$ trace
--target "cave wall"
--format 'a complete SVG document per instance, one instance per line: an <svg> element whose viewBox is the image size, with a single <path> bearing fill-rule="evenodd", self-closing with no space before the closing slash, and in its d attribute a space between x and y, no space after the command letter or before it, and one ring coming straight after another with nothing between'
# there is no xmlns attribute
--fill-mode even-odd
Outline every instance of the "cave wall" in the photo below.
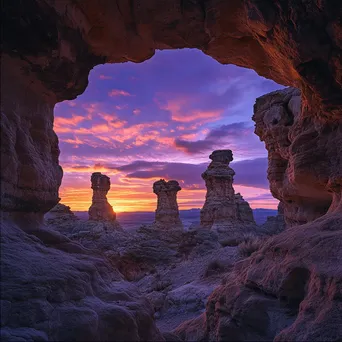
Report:
<svg viewBox="0 0 342 342"><path fill-rule="evenodd" d="M141 62L153 56L155 49L198 48L222 64L230 63L254 69L257 73L282 84L301 88L302 107L289 133L291 144L286 153L287 167L302 170L290 173L295 177L294 183L314 188L312 192L305 190L306 201L297 201L298 207L295 212L311 212L299 206L309 206L319 198L333 198L329 211L341 211L341 173L342 167L340 143L341 139L342 105L342 57L341 2L337 0L311 2L294 0L268 2L253 0L201 0L153 0L149 1L103 0L58 0L5 0L2 5L3 42L1 71L1 134L1 204L2 210L10 212L45 213L58 202L58 190L63 172L58 164L58 140L53 131L53 108L56 102L74 98L86 89L89 71L96 65L103 63L115 63L128 61ZM270 180L272 193L282 201L289 200L287 195L279 194ZM310 147L313 142L318 148L312 156ZM298 215L292 215L297 222L301 220ZM310 170L308 181L305 176L306 170ZM291 157L300 154L301 158ZM275 160L270 157L270 164Z"/></svg>
<svg viewBox="0 0 342 342"><path fill-rule="evenodd" d="M284 216L287 226L301 225L310 222L327 213L328 209L342 211L340 199L342 172L341 166L342 148L342 124L326 123L317 124L309 117L304 120L301 116L301 95L298 89L289 87L289 88L267 94L257 99L254 108L253 119L256 123L255 132L265 144L268 154L268 178L273 196L279 199L283 205L284 211Z"/></svg>

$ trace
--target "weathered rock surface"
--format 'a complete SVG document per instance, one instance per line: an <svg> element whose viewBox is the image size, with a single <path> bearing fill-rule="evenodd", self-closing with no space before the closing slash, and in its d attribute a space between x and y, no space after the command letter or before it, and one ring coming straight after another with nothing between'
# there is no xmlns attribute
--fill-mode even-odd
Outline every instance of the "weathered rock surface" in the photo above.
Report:
<svg viewBox="0 0 342 342"><path fill-rule="evenodd" d="M148 300L140 295L138 289L133 285L124 281L122 275L104 259L63 236L43 228L33 234L24 232L19 228L3 219L1 227L1 272L2 276L1 293L1 341L49 340L68 341L110 341L114 340L137 341L143 340L156 341L164 341L153 321L153 310Z"/></svg>
<svg viewBox="0 0 342 342"><path fill-rule="evenodd" d="M237 193L236 195L235 193L235 202L237 214L237 220L241 221L242 222L255 224L255 222L252 209L250 207L248 202L244 200L241 194Z"/></svg>
<svg viewBox="0 0 342 342"><path fill-rule="evenodd" d="M298 112L299 94L293 89L294 100L284 101L284 93L277 93L272 99L261 98L256 107L257 133L265 142L270 154L270 181L273 194L285 204L284 214L287 224L293 227L270 239L266 246L236 269L236 279L218 290L208 305L205 319L201 316L195 324L187 323L189 340L198 340L205 335L212 340L275 339L280 340L339 340L341 336L341 256L342 168L341 147L342 143L341 34L340 16L342 4L340 0L313 2L292 0L268 2L250 0L238 1L129 1L29 1L7 0L2 3L1 119L1 210L13 213L12 219L20 218L21 229L31 226L57 203L62 171L58 163L58 140L53 130L53 108L56 102L74 98L85 90L88 82L88 73L95 65L107 62L143 61L151 57L156 49L179 48L198 48L222 63L230 63L254 69L261 75L283 84L301 88L302 106ZM1 333L15 339L101 339L162 340L145 320L137 313L146 313L145 303L132 308L139 300L135 299L128 304L130 313L112 307L109 297L117 293L107 281L101 281L112 274L107 272L97 277L102 268L92 266L94 262L73 256L65 258L66 253L54 248L47 248L34 238L10 225L5 231L2 222L3 243L8 245L1 249L3 266L2 287L7 290L2 305L7 313L12 300L24 309L14 306L13 313L1 318L12 325L5 325ZM64 301L52 312L45 294ZM91 286L89 297L82 302L83 287ZM34 298L38 298L39 315L35 309ZM63 247L77 248L67 242L62 242ZM80 306L70 309L70 300ZM271 110L277 102L277 114ZM70 330L61 329L70 323ZM268 109L263 108L263 102L268 103Z"/></svg>
<svg viewBox="0 0 342 342"><path fill-rule="evenodd" d="M71 234L72 230L78 225L79 221L78 217L71 211L70 207L65 205L59 202L57 205L44 215L45 223L48 226L52 229L61 233L67 236Z"/></svg>
<svg viewBox="0 0 342 342"><path fill-rule="evenodd" d="M157 196L157 207L155 217L155 225L160 228L165 229L170 228L181 227L182 225L179 215L177 200L177 192L181 190L178 182L174 180L166 181L162 179L153 183L153 191Z"/></svg>
<svg viewBox="0 0 342 342"><path fill-rule="evenodd" d="M233 160L232 150L216 150L208 157L212 160L207 169L202 175L206 185L207 189L206 199L200 214L201 222L201 227L209 229L217 234L220 242L224 245L238 245L244 239L244 235L249 234L256 234L256 225L254 220L253 213L247 202L242 198L241 194L235 194L233 183L235 171L229 167L229 163Z"/></svg>
<svg viewBox="0 0 342 342"><path fill-rule="evenodd" d="M67 206L61 203L59 203L54 207L47 213L46 212L45 218L48 222L50 220L65 221L71 221L78 220L77 216L71 211L70 206Z"/></svg>
<svg viewBox="0 0 342 342"><path fill-rule="evenodd" d="M91 187L93 190L92 204L91 205L88 212L89 214L89 220L98 221L116 221L116 215L112 207L108 202L106 196L110 188L110 179L107 175L103 175L99 172L94 172L91 177Z"/></svg>
<svg viewBox="0 0 342 342"><path fill-rule="evenodd" d="M266 244L249 258L243 260L235 265L234 272L226 279L226 284L216 289L209 299L207 304L205 318L200 321L196 320L185 323L176 329L176 333L180 336L192 336L193 328L197 325L197 330L205 340L216 341L231 341L264 340L287 341L338 341L342 335L342 305L340 299L342 295L342 269L339 261L342 256L341 233L342 219L340 214L336 213L322 217L313 222L305 224L301 228L297 227L289 228L267 240Z"/></svg>
<svg viewBox="0 0 342 342"><path fill-rule="evenodd" d="M330 207L332 211L337 210L341 212L340 199L342 176L341 160L342 152L340 148L342 141L342 124L329 125L325 124L317 125L309 118L304 121L300 113L301 105L299 89L289 88L284 90L271 93L258 98L254 107L254 114L253 119L256 123L256 133L265 144L269 154L269 160L268 177L272 194L282 202L286 224L290 226L303 224L312 221L326 213Z"/></svg>
<svg viewBox="0 0 342 342"><path fill-rule="evenodd" d="M207 190L206 199L201 212L201 225L210 229L214 223L218 223L226 221L237 221L237 210L235 202L235 195L233 185L233 178L235 174L234 170L229 167L229 163L233 160L232 150L215 150L209 157L212 161L209 165L206 171L202 173L202 178L204 179Z"/></svg>

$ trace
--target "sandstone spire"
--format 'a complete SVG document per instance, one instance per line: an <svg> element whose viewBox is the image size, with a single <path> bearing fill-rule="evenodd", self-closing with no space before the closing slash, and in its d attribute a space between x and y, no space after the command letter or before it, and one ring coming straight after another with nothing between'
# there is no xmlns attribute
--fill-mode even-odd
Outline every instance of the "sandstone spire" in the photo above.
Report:
<svg viewBox="0 0 342 342"><path fill-rule="evenodd" d="M163 179L162 179L153 183L153 191L157 196L157 206L155 218L155 224L164 228L165 227L180 226L182 225L181 221L179 217L179 213L177 201L177 192L181 190L178 182L174 180L171 180L167 182Z"/></svg>
<svg viewBox="0 0 342 342"><path fill-rule="evenodd" d="M106 196L110 188L110 179L108 176L104 175L99 172L94 172L91 177L91 183L92 183L91 187L93 190L92 204L89 209L88 214L89 212L89 220L100 221L116 221L116 215L112 207L108 202Z"/></svg>
<svg viewBox="0 0 342 342"><path fill-rule="evenodd" d="M206 199L203 207L201 211L201 226L210 228L216 222L231 220L237 220L237 213L235 201L235 195L233 185L233 178L235 174L234 170L229 167L229 163L233 160L232 151L230 150L215 150L209 157L212 161L209 165L206 171L202 173L202 177L205 181L207 189Z"/></svg>

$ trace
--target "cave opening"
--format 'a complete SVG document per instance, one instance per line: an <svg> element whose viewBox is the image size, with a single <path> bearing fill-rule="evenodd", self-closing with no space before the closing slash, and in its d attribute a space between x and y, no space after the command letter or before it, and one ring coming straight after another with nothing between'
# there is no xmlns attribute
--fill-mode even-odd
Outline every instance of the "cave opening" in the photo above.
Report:
<svg viewBox="0 0 342 342"><path fill-rule="evenodd" d="M270 194L267 178L267 154L264 145L254 133L254 123L251 119L255 99L264 94L284 87L272 81L259 76L252 70L230 65L223 65L196 49L159 50L151 59L139 64L131 63L97 65L90 73L88 86L85 92L74 100L57 103L54 112L54 129L59 138L60 153L60 164L63 168L64 174L60 192L61 202L71 207L73 211L80 212L87 211L91 203L90 176L92 172L103 172L111 178L111 189L107 196L116 213L127 212L151 212L155 210L156 200L152 190L152 183L162 178L178 180L182 189L177 196L180 210L196 209L202 207L205 196L205 186L200 174L207 168L210 153L216 149L232 149L234 158L232 166L236 171L234 185L236 192L240 192L253 208L276 209L278 201Z"/></svg>

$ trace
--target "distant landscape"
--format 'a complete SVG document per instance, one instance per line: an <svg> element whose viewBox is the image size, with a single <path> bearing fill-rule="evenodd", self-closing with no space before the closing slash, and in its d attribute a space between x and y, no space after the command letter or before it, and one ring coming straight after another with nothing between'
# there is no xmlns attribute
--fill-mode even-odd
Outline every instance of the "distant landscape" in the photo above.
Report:
<svg viewBox="0 0 342 342"><path fill-rule="evenodd" d="M148 224L153 222L155 213L153 212L123 212L117 214L117 218L120 223L124 228L128 230L135 229L144 224ZM199 223L200 219L200 209L194 208L195 209L184 210L180 210L180 217L182 221L185 228L187 228L193 223ZM277 214L277 210L271 209L265 209L259 208L257 209L253 209L253 213L255 221L259 225L263 224L267 219L268 216L274 216ZM75 211L74 213L81 219L85 220L88 219L88 212L84 211Z"/></svg>

